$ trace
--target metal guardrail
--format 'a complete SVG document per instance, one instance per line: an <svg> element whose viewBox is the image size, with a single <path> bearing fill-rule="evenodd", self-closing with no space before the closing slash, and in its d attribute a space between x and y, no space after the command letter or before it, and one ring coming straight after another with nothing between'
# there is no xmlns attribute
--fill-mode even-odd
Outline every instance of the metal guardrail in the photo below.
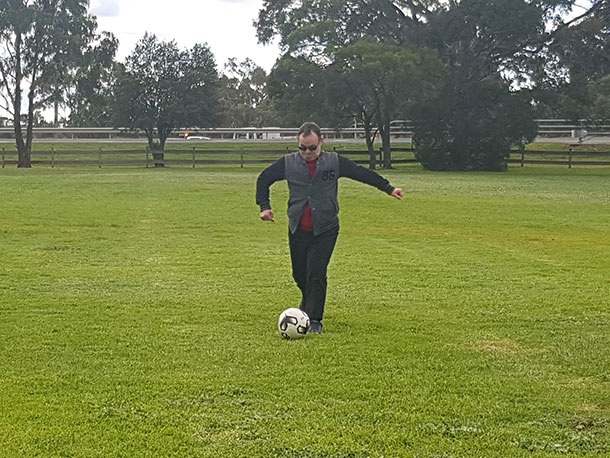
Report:
<svg viewBox="0 0 610 458"><path fill-rule="evenodd" d="M290 128L268 127L258 128L254 127L240 128L187 128L174 129L171 138L183 138L187 131L191 136L206 137L213 140L291 140L297 135L298 127ZM36 139L53 138L80 139L144 138L144 132L134 132L124 128L98 127L35 127L33 132ZM575 121L563 119L538 119L538 136L557 136L568 137L575 136L574 131L586 130L589 136L610 136L610 125L600 124L591 124L584 120ZM323 135L328 139L360 139L364 137L365 132L363 128L342 128L338 129L322 128ZM391 135L395 138L410 138L413 133L411 121L403 121L391 127ZM0 138L14 138L14 131L12 127L1 127L0 132Z"/></svg>
<svg viewBox="0 0 610 458"><path fill-rule="evenodd" d="M538 119L536 121L538 125L538 136L564 136L576 138L590 136L610 136L610 125L601 123L594 124L589 122L588 120L581 120L577 121L564 119Z"/></svg>
<svg viewBox="0 0 610 458"><path fill-rule="evenodd" d="M191 137L206 137L210 139L231 140L281 140L292 139L298 134L298 127L292 128L266 127L262 128L187 128L175 129L170 138L184 138L187 131ZM135 132L128 129L104 127L99 128L77 127L56 128L52 127L34 127L33 132L34 137L38 139L51 138L82 139L92 138L99 139L128 138L145 138L144 132ZM323 135L329 139L357 139L364 137L364 129L358 128L344 128L338 129L322 128ZM0 132L0 138L14 138L14 130L10 127L1 127Z"/></svg>

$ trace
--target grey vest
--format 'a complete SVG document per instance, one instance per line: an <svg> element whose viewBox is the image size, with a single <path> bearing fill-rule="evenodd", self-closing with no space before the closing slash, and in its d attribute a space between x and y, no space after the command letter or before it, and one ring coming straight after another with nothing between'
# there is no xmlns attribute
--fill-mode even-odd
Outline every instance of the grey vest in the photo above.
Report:
<svg viewBox="0 0 610 458"><path fill-rule="evenodd" d="M338 214L339 210L338 199L339 158L337 153L322 151L318 159L314 177L310 178L308 165L298 152L285 155L285 176L289 189L288 215L290 232L294 233L298 229L305 207L309 204L311 208L314 235L317 235L339 225Z"/></svg>

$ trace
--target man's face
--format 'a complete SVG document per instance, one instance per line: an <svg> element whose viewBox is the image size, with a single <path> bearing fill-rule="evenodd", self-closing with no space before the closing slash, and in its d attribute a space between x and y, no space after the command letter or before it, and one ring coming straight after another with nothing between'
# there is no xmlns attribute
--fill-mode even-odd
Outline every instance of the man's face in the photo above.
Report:
<svg viewBox="0 0 610 458"><path fill-rule="evenodd" d="M312 161L318 158L320 154L323 141L323 139L321 139L314 133L307 135L303 135L303 134L298 137L298 146L300 155L307 161Z"/></svg>

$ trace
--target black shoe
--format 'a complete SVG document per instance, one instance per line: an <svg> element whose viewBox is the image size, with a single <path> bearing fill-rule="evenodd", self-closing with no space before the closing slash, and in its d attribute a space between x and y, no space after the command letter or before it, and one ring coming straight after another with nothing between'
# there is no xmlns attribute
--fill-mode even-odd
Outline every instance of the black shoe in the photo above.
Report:
<svg viewBox="0 0 610 458"><path fill-rule="evenodd" d="M312 320L310 326L309 333L316 333L321 334L322 332L322 324L320 321Z"/></svg>

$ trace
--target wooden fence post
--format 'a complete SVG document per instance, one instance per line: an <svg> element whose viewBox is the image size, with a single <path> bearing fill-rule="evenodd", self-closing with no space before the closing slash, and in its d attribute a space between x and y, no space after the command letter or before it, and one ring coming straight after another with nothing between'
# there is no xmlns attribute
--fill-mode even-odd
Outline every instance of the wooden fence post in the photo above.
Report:
<svg viewBox="0 0 610 458"><path fill-rule="evenodd" d="M146 147L146 168L149 168L149 149L150 148Z"/></svg>
<svg viewBox="0 0 610 458"><path fill-rule="evenodd" d="M2 168L5 168L5 149L3 146L2 151Z"/></svg>
<svg viewBox="0 0 610 458"><path fill-rule="evenodd" d="M99 147L98 158L98 168L102 168L102 147Z"/></svg>
<svg viewBox="0 0 610 458"><path fill-rule="evenodd" d="M522 145L521 148L521 167L524 167L524 157L525 145Z"/></svg>
<svg viewBox="0 0 610 458"><path fill-rule="evenodd" d="M54 166L55 152L54 147L52 147L51 150L51 167L54 168Z"/></svg>
<svg viewBox="0 0 610 458"><path fill-rule="evenodd" d="M196 158L195 147L193 147L192 150L192 168L195 168L195 162Z"/></svg>
<svg viewBox="0 0 610 458"><path fill-rule="evenodd" d="M243 146L240 146L240 156L241 160L240 167L243 168L244 166L244 153Z"/></svg>
<svg viewBox="0 0 610 458"><path fill-rule="evenodd" d="M571 169L572 167L572 148L570 145L569 149L569 153L568 168Z"/></svg>

